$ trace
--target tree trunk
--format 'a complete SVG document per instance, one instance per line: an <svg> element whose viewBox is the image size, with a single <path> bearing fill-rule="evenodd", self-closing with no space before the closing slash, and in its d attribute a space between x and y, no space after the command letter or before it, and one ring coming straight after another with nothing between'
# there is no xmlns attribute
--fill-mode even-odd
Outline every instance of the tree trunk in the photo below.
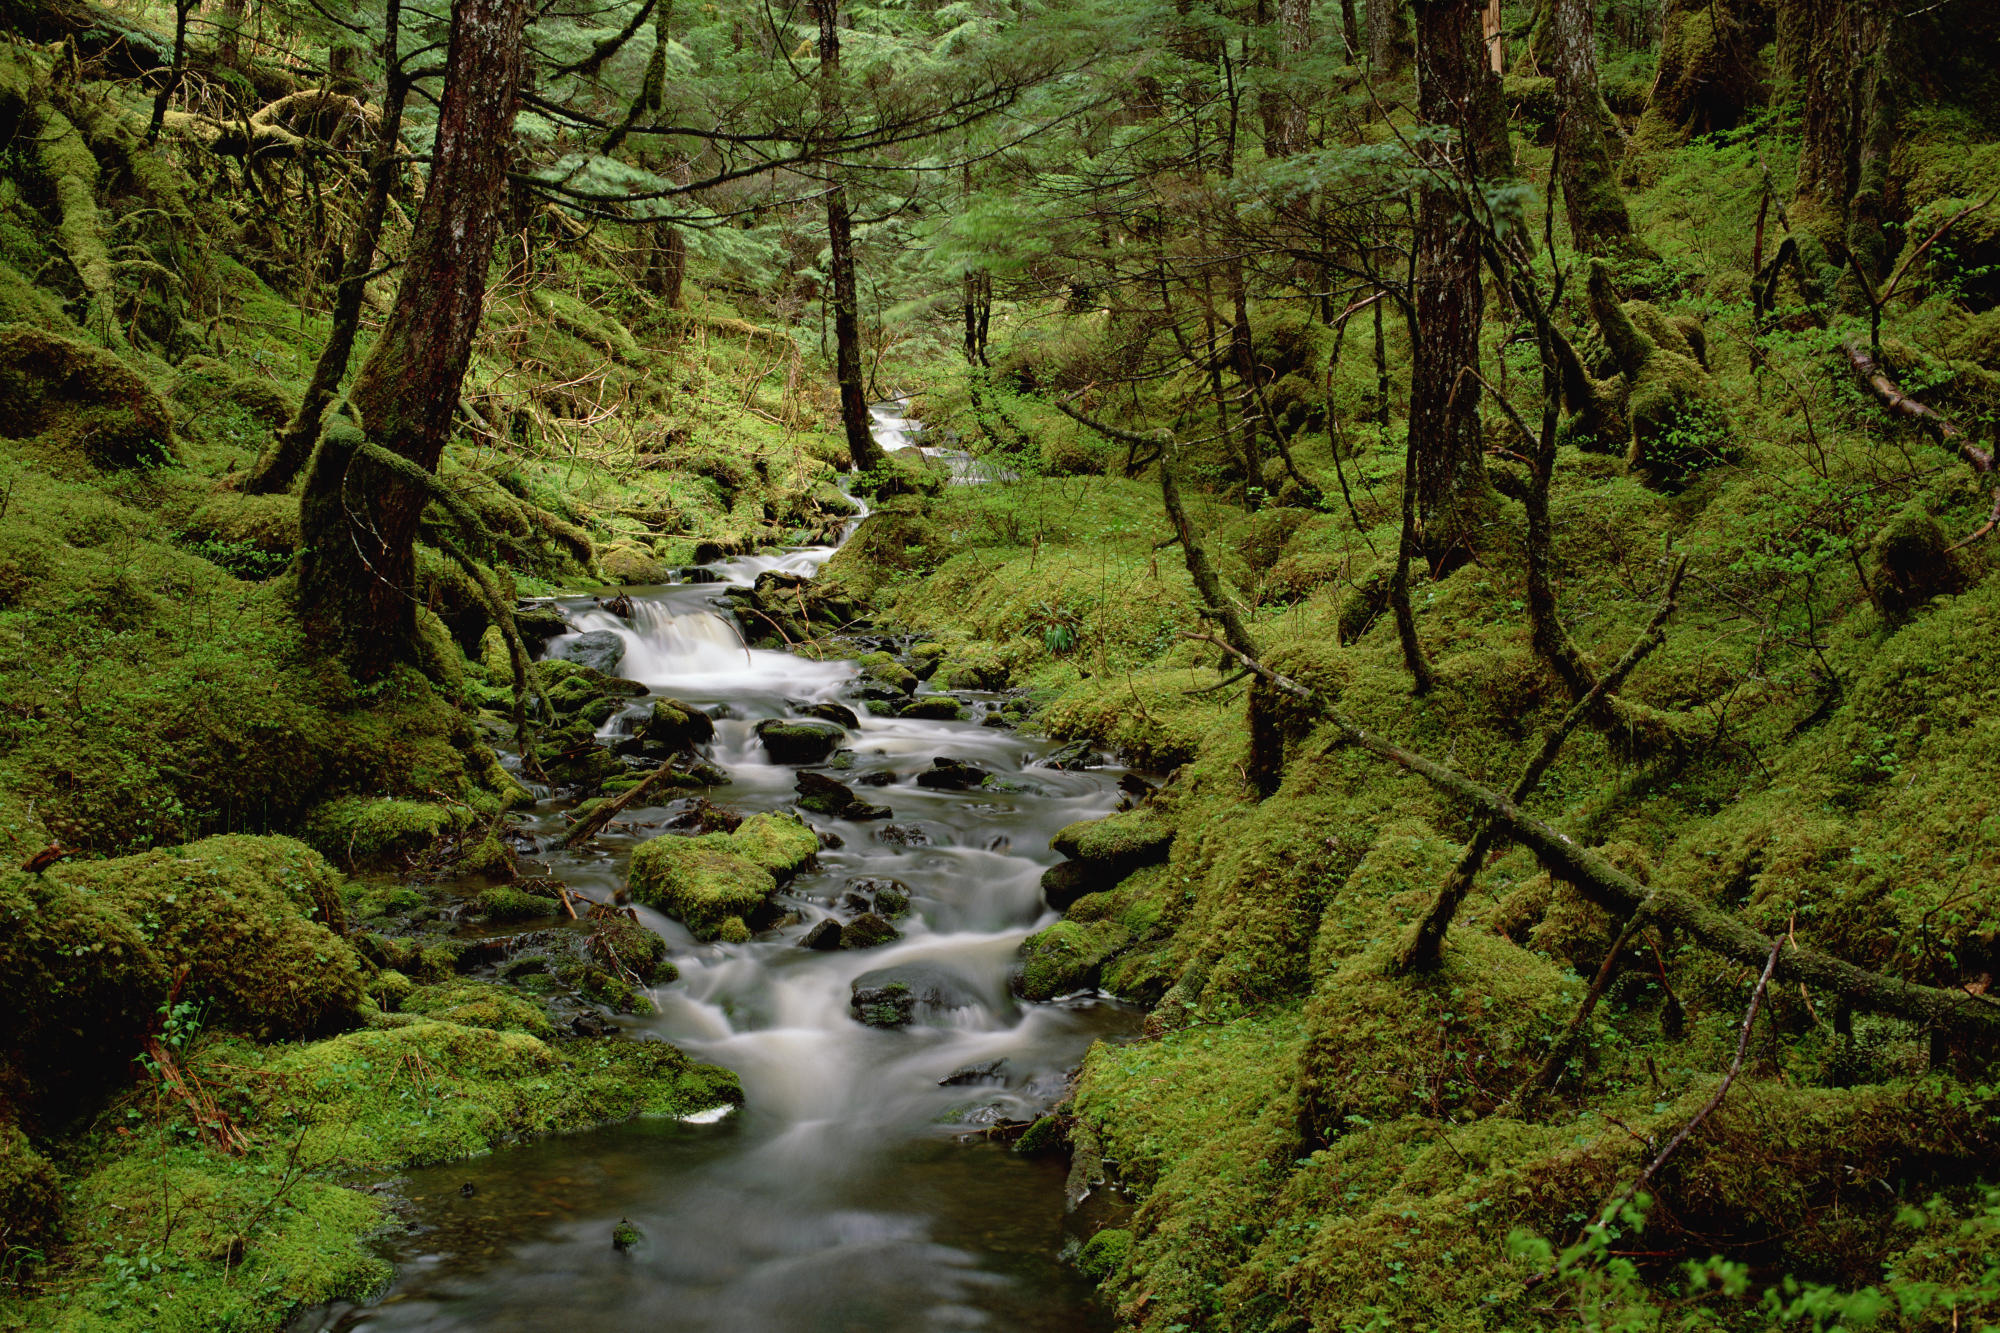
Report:
<svg viewBox="0 0 2000 1333"><path fill-rule="evenodd" d="M398 167L400 127L409 82L400 67L399 44L400 0L388 0L382 49L387 78L381 117L370 160L370 186L336 291L331 329L299 406L261 463L251 473L241 489L252 494L276 493L288 489L309 460L320 431L323 412L334 399L346 371L358 330L367 276L371 273Z"/></svg>
<svg viewBox="0 0 2000 1333"><path fill-rule="evenodd" d="M1401 67L1407 36L1404 14L1404 0L1367 0L1367 52L1370 69L1378 75L1392 75Z"/></svg>
<svg viewBox="0 0 2000 1333"><path fill-rule="evenodd" d="M1810 258L1814 264L1839 264L1838 251L1854 223L1863 268L1877 268L1886 257L1886 240L1881 235L1882 188L1886 182L1886 142L1893 129L1893 109L1889 94L1893 79L1885 77L1895 36L1892 17L1878 0L1836 0L1809 4L1802 0L1788 0L1781 9L1782 48L1802 93L1803 111L1798 172L1790 216L1794 227L1834 253Z"/></svg>
<svg viewBox="0 0 2000 1333"><path fill-rule="evenodd" d="M1359 62L1364 50L1355 0L1340 0L1342 35L1346 54L1350 62Z"/></svg>
<svg viewBox="0 0 2000 1333"><path fill-rule="evenodd" d="M1549 53L1560 106L1558 145L1563 202L1576 248L1583 253L1602 255L1646 250L1635 237L1606 143L1603 107L1598 86L1594 0L1553 0L1549 26Z"/></svg>
<svg viewBox="0 0 2000 1333"><path fill-rule="evenodd" d="M393 309L349 396L369 441L427 472L434 471L451 432L479 320L505 196L509 146L520 77L525 0L458 0L453 9L430 177ZM406 652L414 629L414 540L429 491L346 447L331 449L323 442L307 475L301 507L302 546L298 565L301 614L309 627L344 644L357 675L375 677Z"/></svg>
<svg viewBox="0 0 2000 1333"><path fill-rule="evenodd" d="M1296 64L1310 46L1310 0L1278 0L1276 15L1280 52L1278 89L1267 95L1269 109L1265 114L1267 154L1274 157L1291 156L1305 145L1308 122L1305 104L1294 81ZM1353 0L1343 0L1350 15Z"/></svg>
<svg viewBox="0 0 2000 1333"><path fill-rule="evenodd" d="M1484 63L1478 5L1472 0L1418 0L1416 7L1420 119L1451 128L1450 138L1427 140L1420 151L1430 171L1420 196L1415 287L1415 341L1408 443L1416 492L1415 520L1422 551L1434 563L1453 563L1470 552L1474 531L1493 494L1485 471L1480 425L1479 337L1483 312L1479 236L1465 214L1479 180L1500 174L1480 159L1507 156L1504 121L1499 128L1500 144L1490 143L1485 84L1498 82Z"/></svg>
<svg viewBox="0 0 2000 1333"><path fill-rule="evenodd" d="M864 472L880 466L885 457L871 435L864 384L860 338L858 289L852 242L851 217L838 163L828 162L825 167L834 183L826 196L826 206L836 349L836 370L843 430L853 467ZM819 98L823 132L830 132L839 118L841 107L838 20L838 0L810 0L819 30Z"/></svg>

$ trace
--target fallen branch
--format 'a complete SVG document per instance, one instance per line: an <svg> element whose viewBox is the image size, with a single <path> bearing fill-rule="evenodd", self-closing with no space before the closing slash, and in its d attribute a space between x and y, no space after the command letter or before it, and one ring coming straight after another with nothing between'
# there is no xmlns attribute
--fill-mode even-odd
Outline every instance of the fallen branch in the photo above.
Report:
<svg viewBox="0 0 2000 1333"><path fill-rule="evenodd" d="M637 784L616 798L601 805L571 827L564 835L561 844L566 850L587 840L612 819L653 789L654 785L671 771L672 759L664 761Z"/></svg>
<svg viewBox="0 0 2000 1333"><path fill-rule="evenodd" d="M1851 340L1841 345L1855 373L1892 414L1914 422L1965 461L1980 475L1990 477L1995 474L1994 450L1981 447L1952 421L1920 401L1905 394L1869 352ZM1949 549L1956 550L1984 537L2000 526L2000 484L1993 489L1993 504L1988 517L1975 531Z"/></svg>
<svg viewBox="0 0 2000 1333"><path fill-rule="evenodd" d="M1599 708L1641 662L1664 641L1664 627L1677 605L1677 595L1689 561L1684 556L1676 565L1660 605L1644 631L1612 669L1597 680L1548 733L1523 770L1509 796L1515 804L1524 800L1535 790L1576 726ZM1425 970L1437 964L1448 927L1496 839L1497 827L1490 819L1481 824L1441 886L1434 903L1401 949L1396 963L1399 971Z"/></svg>
<svg viewBox="0 0 2000 1333"><path fill-rule="evenodd" d="M1812 986L1864 1011L1887 1013L1940 1030L1993 1040L2000 1037L2000 1001L1960 988L1933 987L1872 971L1783 939L1775 942L1743 921L1685 891L1643 885L1559 831L1524 814L1515 801L1425 757L1386 742L1342 717L1318 693L1238 652L1237 660L1273 685L1313 705L1339 731L1339 743L1352 744L1420 776L1481 812L1514 842L1532 851L1552 875L1573 885L1589 900L1621 917L1644 913L1655 926L1680 931L1720 956L1755 965L1776 947L1778 979Z"/></svg>

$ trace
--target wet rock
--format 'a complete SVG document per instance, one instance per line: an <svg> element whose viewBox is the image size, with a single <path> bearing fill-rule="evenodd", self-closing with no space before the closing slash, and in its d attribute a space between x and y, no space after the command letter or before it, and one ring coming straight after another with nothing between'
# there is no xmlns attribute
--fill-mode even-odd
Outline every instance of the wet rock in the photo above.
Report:
<svg viewBox="0 0 2000 1333"><path fill-rule="evenodd" d="M1088 741L1080 740L1063 745L1039 761L1039 766L1066 771L1075 771L1102 767L1102 757Z"/></svg>
<svg viewBox="0 0 2000 1333"><path fill-rule="evenodd" d="M920 825L891 823L884 826L876 831L875 836L879 841L895 845L910 846L930 846L930 840L926 832Z"/></svg>
<svg viewBox="0 0 2000 1333"><path fill-rule="evenodd" d="M1014 729L1014 723L999 713L990 713L980 721L982 726L991 729Z"/></svg>
<svg viewBox="0 0 2000 1333"><path fill-rule="evenodd" d="M774 764L801 765L823 762L845 737L839 728L820 722L796 722L768 719L757 724L755 732Z"/></svg>
<svg viewBox="0 0 2000 1333"><path fill-rule="evenodd" d="M614 1249L620 1252L628 1251L643 1240L643 1234L639 1228L628 1220L622 1219L614 1229L612 1240Z"/></svg>
<svg viewBox="0 0 2000 1333"><path fill-rule="evenodd" d="M1158 788L1153 784L1133 773L1128 772L1120 776L1118 784L1120 790L1136 800L1142 801L1148 799L1157 792Z"/></svg>
<svg viewBox="0 0 2000 1333"><path fill-rule="evenodd" d="M849 910L859 912L873 911L892 921L907 912L910 905L910 890L901 881L887 878L866 877L852 879L846 884L847 892L842 901Z"/></svg>
<svg viewBox="0 0 2000 1333"><path fill-rule="evenodd" d="M854 780L857 784L875 787L882 787L892 785L897 779L897 775L891 770L876 770L857 776Z"/></svg>
<svg viewBox="0 0 2000 1333"><path fill-rule="evenodd" d="M933 768L917 775L918 785L931 790L965 791L980 787L989 776L984 770L964 761L939 755L933 759Z"/></svg>
<svg viewBox="0 0 2000 1333"><path fill-rule="evenodd" d="M901 932L878 914L870 912L861 915L846 923L840 936L839 947L843 949L863 949L879 947L901 938Z"/></svg>
<svg viewBox="0 0 2000 1333"><path fill-rule="evenodd" d="M621 1029L602 1015L594 1011L587 1011L574 1017L569 1025L571 1034L582 1037L606 1037L618 1033Z"/></svg>
<svg viewBox="0 0 2000 1333"><path fill-rule="evenodd" d="M961 721L966 719L966 711L962 702L950 695L930 695L910 700L897 708L896 713L898 717L920 720L941 721Z"/></svg>
<svg viewBox="0 0 2000 1333"><path fill-rule="evenodd" d="M1174 829L1149 810L1137 810L1100 819L1075 822L1058 831L1051 841L1052 849L1071 859L1093 863L1118 880L1136 870L1166 861L1174 836Z"/></svg>
<svg viewBox="0 0 2000 1333"><path fill-rule="evenodd" d="M1075 861L1065 861L1047 869L1042 876L1041 885L1045 901L1052 910L1064 913L1079 899L1091 893L1115 887L1115 881L1107 882L1103 873L1086 863Z"/></svg>
<svg viewBox="0 0 2000 1333"><path fill-rule="evenodd" d="M980 785L980 789L1003 794L1048 795L1047 789L1027 780L999 775L988 774Z"/></svg>
<svg viewBox="0 0 2000 1333"><path fill-rule="evenodd" d="M937 1082L940 1087L969 1086L993 1083L1004 1083L1007 1061L1003 1058L966 1066L954 1071Z"/></svg>
<svg viewBox="0 0 2000 1333"><path fill-rule="evenodd" d="M553 654L563 660L571 661L607 674L614 672L624 656L625 649L623 639L616 633L607 629L587 632L556 647Z"/></svg>
<svg viewBox="0 0 2000 1333"><path fill-rule="evenodd" d="M679 750L710 742L714 736L713 720L700 709L675 698L659 698L637 733L645 744Z"/></svg>
<svg viewBox="0 0 2000 1333"><path fill-rule="evenodd" d="M917 676L887 652L873 652L856 659L856 665L863 676L879 685L895 690L901 697L913 694L920 682Z"/></svg>
<svg viewBox="0 0 2000 1333"><path fill-rule="evenodd" d="M811 702L788 700L788 704L799 716L817 719L848 729L856 729L860 726L858 717L852 710L838 703L830 701Z"/></svg>
<svg viewBox="0 0 2000 1333"><path fill-rule="evenodd" d="M726 582L724 577L715 571L698 566L691 566L676 571L676 577L678 581L689 584L714 584Z"/></svg>
<svg viewBox="0 0 2000 1333"><path fill-rule="evenodd" d="M572 632L572 628L561 608L551 603L532 603L517 607L514 612L516 629L526 644L532 649L537 649L549 639Z"/></svg>
<svg viewBox="0 0 2000 1333"><path fill-rule="evenodd" d="M628 595L621 593L607 599L593 599L599 607L616 616L629 622L634 614L633 603Z"/></svg>
<svg viewBox="0 0 2000 1333"><path fill-rule="evenodd" d="M817 951L832 951L842 947L844 928L839 920L829 917L817 922L800 940L800 947Z"/></svg>
<svg viewBox="0 0 2000 1333"><path fill-rule="evenodd" d="M862 822L890 818L893 812L887 807L862 801L844 784L820 774L801 771L795 789L801 793L800 808L827 816Z"/></svg>
<svg viewBox="0 0 2000 1333"><path fill-rule="evenodd" d="M846 688L845 694L867 704L880 704L892 707L907 698L901 690L873 682L865 678L861 678Z"/></svg>
<svg viewBox="0 0 2000 1333"><path fill-rule="evenodd" d="M977 1003L977 995L962 977L932 963L914 962L877 969L861 975L851 984L850 1005L859 1021L878 1027L897 1027L910 1023L918 1005L934 1009L967 1008Z"/></svg>

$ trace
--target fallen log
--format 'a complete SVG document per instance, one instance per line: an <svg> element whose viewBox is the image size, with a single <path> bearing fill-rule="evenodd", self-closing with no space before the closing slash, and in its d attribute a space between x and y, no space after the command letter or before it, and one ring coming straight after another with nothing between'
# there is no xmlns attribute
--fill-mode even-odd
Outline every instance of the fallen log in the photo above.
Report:
<svg viewBox="0 0 2000 1333"><path fill-rule="evenodd" d="M1995 475L1995 458L1993 450L1981 447L1955 423L1924 403L1905 394L1868 351L1855 342L1847 340L1842 347L1856 375L1890 413L1914 422L1973 467L1976 473L1989 477ZM2000 484L1993 488L1993 505L1986 520L1972 533L1948 549L1957 550L1987 535L2000 526Z"/></svg>

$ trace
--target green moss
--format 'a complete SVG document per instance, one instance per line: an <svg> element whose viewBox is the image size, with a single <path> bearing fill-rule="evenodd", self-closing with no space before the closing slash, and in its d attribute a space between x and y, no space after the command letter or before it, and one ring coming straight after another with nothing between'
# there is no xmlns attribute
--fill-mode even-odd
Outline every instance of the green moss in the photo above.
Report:
<svg viewBox="0 0 2000 1333"><path fill-rule="evenodd" d="M818 835L794 814L787 812L772 812L750 816L727 836L730 848L739 856L769 872L781 882L790 878L811 863L819 851Z"/></svg>
<svg viewBox="0 0 2000 1333"><path fill-rule="evenodd" d="M1101 921L1086 924L1063 919L1024 940L1019 986L1023 997L1040 1002L1096 986L1106 960L1132 941L1131 932L1115 922Z"/></svg>
<svg viewBox="0 0 2000 1333"><path fill-rule="evenodd" d="M1107 1228L1094 1234L1082 1247L1076 1259L1077 1269L1091 1279L1101 1281L1115 1273L1124 1261L1131 1246L1132 1236L1130 1231L1122 1228Z"/></svg>
<svg viewBox="0 0 2000 1333"><path fill-rule="evenodd" d="M27 1256L40 1253L54 1235L61 1199L60 1183L53 1165L35 1149L16 1125L0 1122L0 1219L0 1262L18 1267Z"/></svg>
<svg viewBox="0 0 2000 1333"><path fill-rule="evenodd" d="M548 1013L539 1005L493 983L464 979L413 988L400 999L399 1011L432 1020L501 1032L520 1032L547 1039L554 1034Z"/></svg>
<svg viewBox="0 0 2000 1333"><path fill-rule="evenodd" d="M553 916L558 910L555 900L508 885L495 885L482 890L474 901L477 911L491 920L507 922L535 919Z"/></svg>
<svg viewBox="0 0 2000 1333"><path fill-rule="evenodd" d="M637 922L621 916L602 919L590 937L587 947L591 956L617 974L634 976L640 983L670 982L678 978L677 969L667 959L668 950L665 940Z"/></svg>
<svg viewBox="0 0 2000 1333"><path fill-rule="evenodd" d="M291 839L222 836L175 849L106 861L68 864L56 872L65 882L130 920L165 967L186 973L186 994L206 1002L207 1022L268 1037L294 1037L325 1032L355 1022L364 993L360 960L346 943L313 916L341 925L337 879L317 854Z"/></svg>
<svg viewBox="0 0 2000 1333"><path fill-rule="evenodd" d="M608 581L618 585L652 585L668 582L671 570L648 549L634 542L616 542L597 551L599 565Z"/></svg>
<svg viewBox="0 0 2000 1333"><path fill-rule="evenodd" d="M171 410L155 389L114 354L28 325L0 325L0 434L11 438L19 449L49 466L71 474L166 464L176 458Z"/></svg>
<svg viewBox="0 0 2000 1333"><path fill-rule="evenodd" d="M897 662L893 656L886 652L877 651L865 654L856 660L855 664L863 676L878 683L900 690L906 694L913 693L920 683L915 674Z"/></svg>
<svg viewBox="0 0 2000 1333"><path fill-rule="evenodd" d="M922 698L909 700L896 708L896 716L936 721L962 721L967 715L964 706L960 701L949 695L930 695Z"/></svg>
<svg viewBox="0 0 2000 1333"><path fill-rule="evenodd" d="M397 859L428 850L439 838L469 827L472 812L467 808L430 802L354 796L339 798L316 807L306 821L303 837L328 856L346 865L361 865Z"/></svg>
<svg viewBox="0 0 2000 1333"><path fill-rule="evenodd" d="M633 898L684 923L700 940L739 933L747 939L745 918L761 909L778 887L773 872L745 856L730 835L710 834L693 837L661 836L643 843L633 854L629 870L629 885Z"/></svg>

